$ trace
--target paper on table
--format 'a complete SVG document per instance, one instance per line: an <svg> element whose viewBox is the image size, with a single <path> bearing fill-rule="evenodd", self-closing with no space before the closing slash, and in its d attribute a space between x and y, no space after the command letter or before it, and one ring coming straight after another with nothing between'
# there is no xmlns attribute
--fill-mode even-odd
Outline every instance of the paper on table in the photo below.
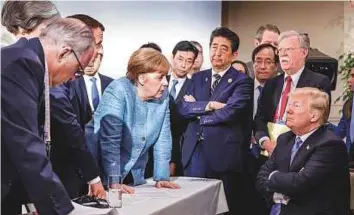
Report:
<svg viewBox="0 0 354 215"><path fill-rule="evenodd" d="M284 133L290 130L290 128L283 124L268 122L267 126L269 135L271 140L275 142L276 142L279 135ZM268 157L269 155L267 151L262 151L262 153L261 154Z"/></svg>

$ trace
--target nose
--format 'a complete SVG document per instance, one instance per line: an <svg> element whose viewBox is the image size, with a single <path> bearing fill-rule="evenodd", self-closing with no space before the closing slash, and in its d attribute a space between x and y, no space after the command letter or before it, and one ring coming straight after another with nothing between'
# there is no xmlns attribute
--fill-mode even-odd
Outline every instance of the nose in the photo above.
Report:
<svg viewBox="0 0 354 215"><path fill-rule="evenodd" d="M219 56L221 55L221 48L219 46L216 50L216 55Z"/></svg>
<svg viewBox="0 0 354 215"><path fill-rule="evenodd" d="M183 61L181 65L182 68L185 68L186 66L186 61Z"/></svg>

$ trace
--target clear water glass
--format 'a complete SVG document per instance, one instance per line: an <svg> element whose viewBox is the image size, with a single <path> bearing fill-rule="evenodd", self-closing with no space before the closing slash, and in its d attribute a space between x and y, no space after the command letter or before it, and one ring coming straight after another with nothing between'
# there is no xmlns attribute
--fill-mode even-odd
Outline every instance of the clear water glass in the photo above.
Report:
<svg viewBox="0 0 354 215"><path fill-rule="evenodd" d="M122 183L121 176L117 175L110 175L108 179L108 202L110 207L115 208L121 208L122 206L122 194L121 185Z"/></svg>

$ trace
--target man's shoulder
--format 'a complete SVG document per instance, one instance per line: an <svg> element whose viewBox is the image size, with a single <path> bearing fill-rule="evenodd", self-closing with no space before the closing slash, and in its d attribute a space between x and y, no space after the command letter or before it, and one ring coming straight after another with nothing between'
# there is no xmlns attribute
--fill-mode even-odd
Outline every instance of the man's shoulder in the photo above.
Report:
<svg viewBox="0 0 354 215"><path fill-rule="evenodd" d="M104 75L100 73L99 74L99 75L102 81L109 81L110 82L114 80L114 79L108 76Z"/></svg>

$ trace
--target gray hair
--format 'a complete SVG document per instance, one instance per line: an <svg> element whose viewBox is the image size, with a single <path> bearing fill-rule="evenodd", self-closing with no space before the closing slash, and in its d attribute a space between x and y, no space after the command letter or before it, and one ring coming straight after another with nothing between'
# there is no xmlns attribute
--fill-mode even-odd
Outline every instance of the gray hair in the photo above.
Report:
<svg viewBox="0 0 354 215"><path fill-rule="evenodd" d="M309 49L309 44L306 39L306 38L302 36L299 32L292 30L288 31L286 31L281 33L278 39L278 43L279 43L286 38L293 37L297 37L299 41L301 49L302 48Z"/></svg>
<svg viewBox="0 0 354 215"><path fill-rule="evenodd" d="M1 24L6 27L8 31L14 34L19 34L19 27L23 28L26 34L31 32L44 21L50 21L60 17L60 13L56 7L52 2L48 1L8 1L8 0L4 2L1 13Z"/></svg>
<svg viewBox="0 0 354 215"><path fill-rule="evenodd" d="M274 25L270 24L266 24L266 25L263 26L263 25L259 27L256 33L255 39L256 39L260 42L262 41L263 35L265 31L268 31L273 32L279 34L280 34L280 31L278 27Z"/></svg>
<svg viewBox="0 0 354 215"><path fill-rule="evenodd" d="M94 38L92 33L88 26L81 21L77 19L71 18L61 18L54 21L47 26L41 33L39 38L45 40L53 45L60 46L66 45L71 47L79 56L91 48L94 48Z"/></svg>

